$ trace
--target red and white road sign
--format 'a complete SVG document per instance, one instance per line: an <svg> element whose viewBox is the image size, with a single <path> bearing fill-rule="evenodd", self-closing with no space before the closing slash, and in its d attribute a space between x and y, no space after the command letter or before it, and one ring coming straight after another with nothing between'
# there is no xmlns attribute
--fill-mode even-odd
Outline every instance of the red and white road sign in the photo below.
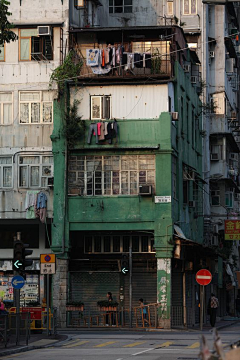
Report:
<svg viewBox="0 0 240 360"><path fill-rule="evenodd" d="M210 282L211 284L212 279L212 275L210 271L206 269L202 269L198 271L196 275L196 280L198 284L205 286L209 284Z"/></svg>

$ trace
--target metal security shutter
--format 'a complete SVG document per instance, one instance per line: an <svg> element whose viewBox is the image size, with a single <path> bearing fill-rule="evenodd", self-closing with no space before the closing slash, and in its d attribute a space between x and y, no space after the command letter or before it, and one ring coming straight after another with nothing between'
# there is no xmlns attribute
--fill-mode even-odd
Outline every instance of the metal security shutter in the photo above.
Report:
<svg viewBox="0 0 240 360"><path fill-rule="evenodd" d="M182 272L172 271L172 294L171 301L172 305L171 310L172 308L171 315L171 319L172 327L177 326L182 326L183 324L183 286L182 288L183 280L183 276Z"/></svg>
<svg viewBox="0 0 240 360"><path fill-rule="evenodd" d="M157 272L134 272L133 270L133 284L132 288L133 294L133 307L139 306L139 298L143 298L145 304L154 303L158 302L157 301Z"/></svg>
<svg viewBox="0 0 240 360"><path fill-rule="evenodd" d="M90 312L93 315L100 311L97 305L97 301L102 300L107 300L107 292L111 292L113 296L113 301L119 301L119 289L120 285L119 280L119 273L103 273L99 272L95 273L81 272L72 272L70 278L70 299L74 301L83 301L85 310Z"/></svg>
<svg viewBox="0 0 240 360"><path fill-rule="evenodd" d="M186 271L186 302L187 320L187 325L190 326L194 325L194 316L193 318L194 313L193 304L193 292L192 279L193 275L191 273L187 273Z"/></svg>

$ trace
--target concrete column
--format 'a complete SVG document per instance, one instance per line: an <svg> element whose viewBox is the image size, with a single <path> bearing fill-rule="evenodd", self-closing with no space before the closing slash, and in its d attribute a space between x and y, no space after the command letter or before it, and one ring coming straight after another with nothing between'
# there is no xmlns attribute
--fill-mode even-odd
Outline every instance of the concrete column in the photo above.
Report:
<svg viewBox="0 0 240 360"><path fill-rule="evenodd" d="M171 259L169 258L158 258L157 261L157 293L158 299L157 299L160 304L159 319L159 326L160 326L167 329L171 328Z"/></svg>
<svg viewBox="0 0 240 360"><path fill-rule="evenodd" d="M53 307L57 307L58 321L58 327L62 328L66 327L66 304L67 300L68 280L68 260L64 259L57 259L56 266L56 273L53 277L52 291L53 293Z"/></svg>

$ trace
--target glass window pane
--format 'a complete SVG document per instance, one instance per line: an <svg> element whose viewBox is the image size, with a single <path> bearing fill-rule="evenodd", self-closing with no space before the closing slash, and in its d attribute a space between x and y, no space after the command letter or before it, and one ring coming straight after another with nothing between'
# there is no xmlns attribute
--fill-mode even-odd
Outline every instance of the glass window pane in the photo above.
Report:
<svg viewBox="0 0 240 360"><path fill-rule="evenodd" d="M141 251L144 252L148 252L148 236L143 236L141 237L142 243L142 247Z"/></svg>
<svg viewBox="0 0 240 360"><path fill-rule="evenodd" d="M3 187L11 187L12 185L12 167L4 167L3 170Z"/></svg>
<svg viewBox="0 0 240 360"><path fill-rule="evenodd" d="M113 6L113 0L109 0L109 6Z"/></svg>
<svg viewBox="0 0 240 360"><path fill-rule="evenodd" d="M45 164L53 164L53 156L43 156L42 159L42 163Z"/></svg>
<svg viewBox="0 0 240 360"><path fill-rule="evenodd" d="M124 9L124 13L132 13L132 6L125 6Z"/></svg>
<svg viewBox="0 0 240 360"><path fill-rule="evenodd" d="M90 253L92 252L92 237L85 237L85 252Z"/></svg>
<svg viewBox="0 0 240 360"><path fill-rule="evenodd" d="M53 99L53 92L51 91L43 91L42 94L42 100L45 101L52 101Z"/></svg>
<svg viewBox="0 0 240 360"><path fill-rule="evenodd" d="M184 0L184 14L189 14L189 0Z"/></svg>
<svg viewBox="0 0 240 360"><path fill-rule="evenodd" d="M113 236L113 252L120 252L120 236Z"/></svg>
<svg viewBox="0 0 240 360"><path fill-rule="evenodd" d="M124 5L132 5L132 0L124 0Z"/></svg>
<svg viewBox="0 0 240 360"><path fill-rule="evenodd" d="M191 0L191 14L196 14L196 0Z"/></svg>
<svg viewBox="0 0 240 360"><path fill-rule="evenodd" d="M94 239L94 252L101 252L101 236L95 236Z"/></svg>
<svg viewBox="0 0 240 360"><path fill-rule="evenodd" d="M38 156L20 156L19 159L19 164L36 164L40 163L40 157Z"/></svg>
<svg viewBox="0 0 240 360"><path fill-rule="evenodd" d="M40 101L40 92L36 92L38 91L34 92L21 92L20 95L20 101Z"/></svg>
<svg viewBox="0 0 240 360"><path fill-rule="evenodd" d="M123 236L123 252L129 252L130 241L130 237L128 236Z"/></svg>
<svg viewBox="0 0 240 360"><path fill-rule="evenodd" d="M24 61L25 60L30 60L30 45L31 43L29 38L27 39L25 39L21 38L20 41L20 60Z"/></svg>
<svg viewBox="0 0 240 360"><path fill-rule="evenodd" d="M21 103L20 106L20 123L29 123L29 104L27 103Z"/></svg>
<svg viewBox="0 0 240 360"><path fill-rule="evenodd" d="M38 32L37 28L35 29L21 29L21 37L25 37L38 36Z"/></svg>
<svg viewBox="0 0 240 360"><path fill-rule="evenodd" d="M43 105L43 121L44 123L48 122L48 123L52 122L52 103L50 103L44 102Z"/></svg>
<svg viewBox="0 0 240 360"><path fill-rule="evenodd" d="M136 171L131 171L130 174L130 194L134 195L138 194L138 190L137 175L138 175Z"/></svg>
<svg viewBox="0 0 240 360"><path fill-rule="evenodd" d="M123 4L123 0L115 0L115 6L122 6Z"/></svg>
<svg viewBox="0 0 240 360"><path fill-rule="evenodd" d="M0 157L0 164L12 164L12 157Z"/></svg>
<svg viewBox="0 0 240 360"><path fill-rule="evenodd" d="M51 166L43 166L42 169L42 176L52 176L52 170Z"/></svg>
<svg viewBox="0 0 240 360"><path fill-rule="evenodd" d="M154 239L151 239L151 252L155 252L154 243Z"/></svg>
<svg viewBox="0 0 240 360"><path fill-rule="evenodd" d="M27 166L21 166L19 170L19 186L24 187L26 187L28 185L27 178Z"/></svg>
<svg viewBox="0 0 240 360"><path fill-rule="evenodd" d="M139 236L133 236L132 239L132 251L135 252L139 252Z"/></svg>
<svg viewBox="0 0 240 360"><path fill-rule="evenodd" d="M101 97L91 97L92 111L91 118L94 119L101 119L101 99L102 101Z"/></svg>
<svg viewBox="0 0 240 360"><path fill-rule="evenodd" d="M4 50L4 45L0 45L0 61L4 61L4 52L5 48Z"/></svg>
<svg viewBox="0 0 240 360"><path fill-rule="evenodd" d="M119 195L120 191L119 175L119 172L118 171L114 171L112 174L112 191L113 195Z"/></svg>
<svg viewBox="0 0 240 360"><path fill-rule="evenodd" d="M122 171L121 174L121 193L124 195L129 194L129 189L128 176L128 172L126 171Z"/></svg>
<svg viewBox="0 0 240 360"><path fill-rule="evenodd" d="M30 186L39 186L39 166L31 166L30 171Z"/></svg>
<svg viewBox="0 0 240 360"><path fill-rule="evenodd" d="M0 102L12 102L12 93L0 93Z"/></svg>
<svg viewBox="0 0 240 360"><path fill-rule="evenodd" d="M123 7L115 7L115 11L113 12L118 13L122 13L123 11Z"/></svg>
<svg viewBox="0 0 240 360"><path fill-rule="evenodd" d="M32 103L31 106L31 123L39 123L40 121L40 103Z"/></svg>
<svg viewBox="0 0 240 360"><path fill-rule="evenodd" d="M111 237L109 236L104 236L104 252L110 252L111 248Z"/></svg>
<svg viewBox="0 0 240 360"><path fill-rule="evenodd" d="M3 119L2 124L6 125L12 123L12 104L3 104Z"/></svg>

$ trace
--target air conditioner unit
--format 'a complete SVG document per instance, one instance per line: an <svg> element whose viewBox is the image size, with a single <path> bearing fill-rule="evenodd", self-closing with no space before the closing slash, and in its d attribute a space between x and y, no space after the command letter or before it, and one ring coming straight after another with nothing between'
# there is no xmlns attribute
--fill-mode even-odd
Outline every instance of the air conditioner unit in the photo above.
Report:
<svg viewBox="0 0 240 360"><path fill-rule="evenodd" d="M216 225L213 225L213 232L214 234L218 234L218 229L219 231L218 224L214 224Z"/></svg>
<svg viewBox="0 0 240 360"><path fill-rule="evenodd" d="M195 208L196 204L195 205L195 201L189 201L188 204L189 207L194 208Z"/></svg>
<svg viewBox="0 0 240 360"><path fill-rule="evenodd" d="M191 76L191 83L193 84L197 84L197 76Z"/></svg>
<svg viewBox="0 0 240 360"><path fill-rule="evenodd" d="M218 161L219 159L219 154L217 153L211 153L210 157L211 155L210 159L213 161Z"/></svg>
<svg viewBox="0 0 240 360"><path fill-rule="evenodd" d="M230 159L236 161L238 160L238 154L236 153L230 153L229 156Z"/></svg>
<svg viewBox="0 0 240 360"><path fill-rule="evenodd" d="M178 112L173 112L171 113L172 117L172 120L178 120Z"/></svg>
<svg viewBox="0 0 240 360"><path fill-rule="evenodd" d="M47 180L47 186L49 187L53 187L54 185L54 177L48 177Z"/></svg>
<svg viewBox="0 0 240 360"><path fill-rule="evenodd" d="M183 68L184 72L189 73L191 69L191 66L189 65L183 65Z"/></svg>
<svg viewBox="0 0 240 360"><path fill-rule="evenodd" d="M148 185L146 184L144 185L139 185L139 195L151 195L152 193L152 185Z"/></svg>
<svg viewBox="0 0 240 360"><path fill-rule="evenodd" d="M209 58L215 58L215 52L213 51L209 51Z"/></svg>
<svg viewBox="0 0 240 360"><path fill-rule="evenodd" d="M38 35L42 36L51 35L51 27L49 26L39 26L37 27L38 31Z"/></svg>

